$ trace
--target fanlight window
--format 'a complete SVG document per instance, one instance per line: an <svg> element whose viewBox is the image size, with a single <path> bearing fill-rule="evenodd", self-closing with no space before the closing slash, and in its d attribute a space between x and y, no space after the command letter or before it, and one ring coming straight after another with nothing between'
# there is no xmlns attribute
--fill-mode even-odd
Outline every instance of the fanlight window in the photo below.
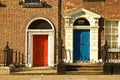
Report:
<svg viewBox="0 0 120 80"><path fill-rule="evenodd" d="M52 29L51 25L46 21L42 19L38 20L36 20L30 24L29 28L27 29Z"/></svg>
<svg viewBox="0 0 120 80"><path fill-rule="evenodd" d="M90 24L88 20L84 18L80 18L76 20L73 24L73 26L90 26Z"/></svg>

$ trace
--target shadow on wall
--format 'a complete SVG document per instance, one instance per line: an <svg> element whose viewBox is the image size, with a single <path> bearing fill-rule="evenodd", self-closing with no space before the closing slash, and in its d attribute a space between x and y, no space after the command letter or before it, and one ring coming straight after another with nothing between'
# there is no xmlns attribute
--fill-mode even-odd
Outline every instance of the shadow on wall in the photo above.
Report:
<svg viewBox="0 0 120 80"><path fill-rule="evenodd" d="M0 7L6 7L6 5L2 3L1 2L0 0Z"/></svg>

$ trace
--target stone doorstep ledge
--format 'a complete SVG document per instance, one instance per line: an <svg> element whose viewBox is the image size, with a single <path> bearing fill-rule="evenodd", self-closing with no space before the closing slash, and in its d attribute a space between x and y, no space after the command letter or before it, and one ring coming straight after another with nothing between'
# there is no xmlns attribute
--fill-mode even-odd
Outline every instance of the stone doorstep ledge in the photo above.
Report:
<svg viewBox="0 0 120 80"><path fill-rule="evenodd" d="M0 75L3 74L10 74L10 68L8 67L0 67Z"/></svg>

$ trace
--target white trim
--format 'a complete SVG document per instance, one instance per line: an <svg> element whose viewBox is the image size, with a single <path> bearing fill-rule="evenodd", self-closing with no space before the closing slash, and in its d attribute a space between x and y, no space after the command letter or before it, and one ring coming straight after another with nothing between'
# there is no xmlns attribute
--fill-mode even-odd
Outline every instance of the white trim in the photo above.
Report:
<svg viewBox="0 0 120 80"><path fill-rule="evenodd" d="M86 30L90 30L90 26L74 26L73 25L74 29Z"/></svg>
<svg viewBox="0 0 120 80"><path fill-rule="evenodd" d="M48 22L51 26L54 31L54 26L53 25L50 21L50 20L47 19L42 17L37 17L39 18L35 18L31 20L28 24L26 28L27 31L29 27L32 22L36 20L42 19Z"/></svg>
<svg viewBox="0 0 120 80"><path fill-rule="evenodd" d="M118 48L120 48L120 21L118 21Z"/></svg>
<svg viewBox="0 0 120 80"><path fill-rule="evenodd" d="M47 19L39 17L40 18L36 18L30 21L27 26L26 29L26 57L27 55L26 63L27 63L26 66L28 67L32 67L33 62L32 58L33 59L32 55L33 57L33 42L32 44L33 40L33 35L37 34L38 35L46 35L44 34L48 35L48 66L50 67L54 67L54 43L55 41L54 36L55 32L54 29L55 31L53 24ZM51 30L49 29L36 29L38 30L32 29L28 29L30 25L33 21L38 20L36 19L41 19L45 20L51 25L52 29ZM27 61L27 59L28 60L28 64Z"/></svg>
<svg viewBox="0 0 120 80"><path fill-rule="evenodd" d="M82 15L84 16L87 12L87 14L91 15L95 18L100 18L101 16L95 13L88 10L84 8L80 8L75 10L74 10L68 13L63 15L64 18L73 18L70 16L80 13L82 14L80 14L79 15L83 14Z"/></svg>

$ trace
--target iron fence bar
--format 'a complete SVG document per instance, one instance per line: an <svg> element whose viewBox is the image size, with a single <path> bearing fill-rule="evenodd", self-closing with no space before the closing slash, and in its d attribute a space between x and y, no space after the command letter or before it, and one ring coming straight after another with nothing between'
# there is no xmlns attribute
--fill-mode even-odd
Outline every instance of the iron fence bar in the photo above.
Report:
<svg viewBox="0 0 120 80"><path fill-rule="evenodd" d="M22 64L24 64L24 54L22 52Z"/></svg>
<svg viewBox="0 0 120 80"><path fill-rule="evenodd" d="M15 64L17 64L17 51L16 49L15 56Z"/></svg>
<svg viewBox="0 0 120 80"><path fill-rule="evenodd" d="M6 51L4 54L4 66L6 66Z"/></svg>
<svg viewBox="0 0 120 80"><path fill-rule="evenodd" d="M24 54L17 51L18 50L14 51L12 50L14 49L9 48L8 43L7 41L7 44L4 49L5 50L0 50L0 65L6 66L10 66L8 65L15 63L16 66L18 66L19 68L20 64L24 64L24 59L25 61L24 57L25 58ZM17 64L17 65L16 65L16 64Z"/></svg>
<svg viewBox="0 0 120 80"><path fill-rule="evenodd" d="M116 52L116 59L118 59L118 54Z"/></svg>
<svg viewBox="0 0 120 80"><path fill-rule="evenodd" d="M20 64L20 51L18 54L18 64Z"/></svg>
<svg viewBox="0 0 120 80"><path fill-rule="evenodd" d="M120 53L119 49L115 48L117 49L110 49L112 48L105 49L105 46L102 50L103 54L103 62L106 63L106 62L109 63L120 63Z"/></svg>

